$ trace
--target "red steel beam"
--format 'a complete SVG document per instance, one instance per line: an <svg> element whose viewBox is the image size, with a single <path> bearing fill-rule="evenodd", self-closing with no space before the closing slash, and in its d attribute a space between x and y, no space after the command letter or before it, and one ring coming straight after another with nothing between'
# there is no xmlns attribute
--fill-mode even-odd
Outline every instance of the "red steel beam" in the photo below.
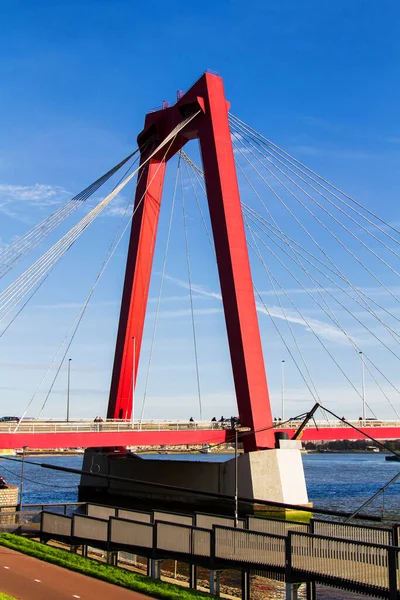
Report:
<svg viewBox="0 0 400 600"><path fill-rule="evenodd" d="M143 148L151 140L157 145L164 140L184 117L199 112L179 134L169 148L160 150L155 158L159 161L168 160L190 140L198 137L200 144L222 296L240 423L254 432L244 438L245 451L274 447L274 434L272 428L272 418L248 254L228 118L228 105L225 98L222 79L206 72L174 107L146 115L145 129L138 138L139 147ZM144 173L137 187L135 205L140 207L133 219L109 403L107 418L130 419L132 412L132 389L138 366L158 221L164 175L163 171L152 181L150 173L154 166L150 166ZM142 161L149 155L143 152ZM132 360L135 353L135 366Z"/></svg>
<svg viewBox="0 0 400 600"><path fill-rule="evenodd" d="M206 444L216 444L233 441L232 430L188 430L175 431L158 431L154 430L126 432L95 432L43 433L0 433L0 448L16 449L26 446L37 449L104 447L137 446L172 446ZM301 441L308 441L358 440L367 438L360 433L350 428L319 428L311 427L304 430ZM383 440L396 440L400 438L400 427L368 427L361 429L376 439ZM290 437L295 433L296 429L277 429L273 431L287 432Z"/></svg>

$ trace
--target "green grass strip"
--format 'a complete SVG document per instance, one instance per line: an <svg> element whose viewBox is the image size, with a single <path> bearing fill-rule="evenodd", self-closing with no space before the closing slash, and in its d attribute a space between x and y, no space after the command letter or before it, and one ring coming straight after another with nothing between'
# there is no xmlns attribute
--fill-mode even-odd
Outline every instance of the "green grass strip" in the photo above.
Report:
<svg viewBox="0 0 400 600"><path fill-rule="evenodd" d="M209 594L187 589L177 585L157 580L113 566L102 564L95 560L71 553L67 551L49 546L14 534L2 533L0 537L0 545L10 548L33 557L106 582L151 596L158 599L173 600L191 600L213 598Z"/></svg>
<svg viewBox="0 0 400 600"><path fill-rule="evenodd" d="M8 595L1 592L0 593L0 600L15 600L14 598Z"/></svg>

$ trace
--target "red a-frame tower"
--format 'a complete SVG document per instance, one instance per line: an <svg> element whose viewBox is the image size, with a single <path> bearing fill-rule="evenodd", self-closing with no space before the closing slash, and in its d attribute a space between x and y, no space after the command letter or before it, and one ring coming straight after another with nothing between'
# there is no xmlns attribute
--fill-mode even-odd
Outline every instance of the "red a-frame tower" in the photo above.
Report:
<svg viewBox="0 0 400 600"><path fill-rule="evenodd" d="M144 129L138 138L142 164L166 137L187 117L196 115L178 134L170 144L164 147L143 165L136 191L135 207L139 206L133 219L128 254L109 403L107 417L117 419L131 419L133 374L137 374L163 186L166 162L190 140L199 138L200 144L226 324L240 421L242 426L250 427L252 432L243 438L245 451L275 447L271 411L243 220L233 152L228 121L228 104L225 98L222 78L206 72L173 107L147 114Z"/></svg>

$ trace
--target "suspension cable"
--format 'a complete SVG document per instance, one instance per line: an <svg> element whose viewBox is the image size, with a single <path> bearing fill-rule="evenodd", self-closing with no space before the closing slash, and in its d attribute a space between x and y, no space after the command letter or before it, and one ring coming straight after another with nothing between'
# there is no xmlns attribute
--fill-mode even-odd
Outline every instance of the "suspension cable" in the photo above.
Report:
<svg viewBox="0 0 400 600"><path fill-rule="evenodd" d="M333 311L330 309L331 314L318 302L311 293L284 263L279 258L263 240L249 226L249 228L254 234L274 257L295 280L301 287L319 307L326 315L340 330L347 339L357 354L359 354L360 348L348 334ZM367 369L387 401L390 406L393 410L398 418L400 419L400 415L375 377L367 363L366 365ZM364 356L371 364L385 379L393 388L396 392L400 394L400 391L384 374L368 356L363 352ZM366 328L368 332L374 335L373 332L360 321L334 296L328 290L324 290L334 299L348 312L362 325ZM288 295L281 286L279 286L283 291L286 296ZM383 344L387 349L391 351L385 344ZM368 407L372 413L374 411L368 406ZM271 276L276 280L276 279L271 272ZM330 310L329 304L325 303ZM395 354L398 359L399 357Z"/></svg>
<svg viewBox="0 0 400 600"><path fill-rule="evenodd" d="M246 148L251 155L261 164L274 179L276 181L291 195L308 214L310 214L323 229L328 232L339 245L350 254L351 257L374 279L390 294L395 301L400 304L400 299L396 297L390 289L367 267L363 261L362 261L348 248L328 226L324 224L314 212L309 208L305 204L283 181L266 165L255 155L253 151L246 146ZM396 271L392 269L395 274L398 275ZM329 259L332 264L335 263ZM238 146L233 142L236 147ZM327 212L325 208L325 212Z"/></svg>
<svg viewBox="0 0 400 600"><path fill-rule="evenodd" d="M0 279L21 261L25 256L35 248L83 203L105 183L124 165L139 151L136 150L101 177L54 212L6 247L0 250Z"/></svg>
<svg viewBox="0 0 400 600"><path fill-rule="evenodd" d="M350 220L360 227L366 234L371 236L399 259L400 255L391 248L380 239L373 234L371 230L367 228L355 219L317 188L312 185L296 171L299 171L323 189L343 203L343 200L341 199L322 185L300 168L295 165L292 161L284 157L284 160L281 160L279 153L277 157L272 150L264 143L258 139L242 125L235 123L234 126L240 133L245 140L247 136L261 148L268 153L268 157L259 149L256 150L274 166L274 159L286 169L297 177L333 206ZM400 245L400 241L393 237L375 223L353 207L344 202L345 205L359 217L367 221L368 224L372 226L385 235L398 245ZM291 166L295 167L292 170ZM256 147L252 144L254 148Z"/></svg>
<svg viewBox="0 0 400 600"><path fill-rule="evenodd" d="M123 188L149 160L186 126L200 112L198 111L193 115L185 119L178 125L174 129L134 172L130 175L118 186L85 217L36 262L33 266L24 273L0 295L0 314L5 312L0 320L3 320L7 315L15 306L44 275L49 268L60 260L65 253L75 242L81 234Z"/></svg>
<svg viewBox="0 0 400 600"><path fill-rule="evenodd" d="M400 231L395 227L367 208L350 196L312 170L300 161L269 140L231 113L228 115L232 117L241 124L246 126L254 134L255 134L270 146L276 152L282 153L285 157L289 157L293 161L321 181L328 185L334 190L346 198L380 222L386 227L400 235ZM335 196L341 202L350 208L353 208L339 197ZM395 238L391 238L394 242L399 243ZM387 235L389 235L384 230L380 230ZM324 188L332 194L332 192Z"/></svg>
<svg viewBox="0 0 400 600"><path fill-rule="evenodd" d="M18 430L20 424L27 413L48 374L53 366L58 355L72 332L71 338L65 350L59 367L40 411L39 415L41 414L46 404L59 372L78 329L94 291L98 284L107 266L115 252L131 222L136 212L140 206L148 190L157 174L160 167L163 163L177 135L176 133L172 138L162 159L159 164L139 201L134 209L119 238L115 243L116 233L111 244L104 262L98 275L83 305L77 315L74 321L53 358L46 372L28 403L24 412L14 431ZM143 169L138 177L142 178ZM121 226L125 214L120 221Z"/></svg>
<svg viewBox="0 0 400 600"><path fill-rule="evenodd" d="M232 141L247 162L267 186L269 189L310 239L317 247L323 255L331 264L333 269L305 249L303 249L307 254L312 256L316 260L335 275L347 283L359 297L362 304L363 308L371 312L372 310L364 298L365 297L387 313L396 320L400 322L400 320L381 305L374 300L367 294L355 286L351 282L338 267L307 229L291 210L272 186L268 182L257 169L237 145ZM283 235L299 248L299 244L285 234ZM270 214L267 208L258 195L257 195L266 211ZM379 319L375 312L373 312L375 318Z"/></svg>
<svg viewBox="0 0 400 600"><path fill-rule="evenodd" d="M189 294L191 314L192 328L194 348L194 352L196 371L196 377L198 397L200 418L202 421L202 411L201 392L199 371L197 346L193 299L191 273L189 247L187 225L187 218L185 209L184 190L182 173L182 169L180 169L180 181L181 201L183 220L184 234L188 281L189 287ZM182 159L179 155L179 161Z"/></svg>
<svg viewBox="0 0 400 600"><path fill-rule="evenodd" d="M178 158L176 177L171 205L171 208L168 226L166 244L164 252L164 257L161 275L156 311L150 347L145 383L144 393L140 417L140 421L143 420L149 380L154 346L159 315L164 279L167 261L171 233L174 211L177 190L180 164L180 162Z"/></svg>
<svg viewBox="0 0 400 600"><path fill-rule="evenodd" d="M262 157L266 158L270 164L299 190L331 218L351 236L376 258L397 276L400 275L392 266L381 257L368 245L364 242L353 232L310 194L292 178L280 168L251 142L241 135L241 141L245 139L249 146L255 149ZM323 196L341 212L350 219L357 225L379 242L388 250L392 252L399 258L400 256L378 238L372 234L372 232L366 228L327 198ZM308 209L305 204L301 202L297 196L289 192L317 221L322 226L333 235L334 239L342 245L361 265L363 264L345 245L340 242L339 238L332 233L329 228L325 227L321 221L316 216L313 212ZM289 191L279 178L275 176L265 164L264 166L268 172ZM372 271L366 270L373 276ZM317 191L312 185L311 188ZM396 299L396 296L392 296Z"/></svg>

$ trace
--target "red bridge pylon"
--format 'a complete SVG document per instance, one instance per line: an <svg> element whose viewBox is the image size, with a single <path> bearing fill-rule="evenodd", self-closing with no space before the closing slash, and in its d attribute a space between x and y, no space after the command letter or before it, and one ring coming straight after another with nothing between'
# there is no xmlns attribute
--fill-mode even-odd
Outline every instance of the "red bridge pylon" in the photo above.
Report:
<svg viewBox="0 0 400 600"><path fill-rule="evenodd" d="M271 410L249 260L235 164L228 120L229 105L225 97L222 78L206 72L173 106L146 115L144 129L138 137L142 164L166 137L186 118L195 115L170 143L165 146L146 163L139 174L135 200L136 211L132 223L107 417L117 419L130 419L132 414L133 372L136 381L154 252L166 164L190 140L199 139L225 317L240 423L252 431L242 438L246 452L275 447Z"/></svg>

